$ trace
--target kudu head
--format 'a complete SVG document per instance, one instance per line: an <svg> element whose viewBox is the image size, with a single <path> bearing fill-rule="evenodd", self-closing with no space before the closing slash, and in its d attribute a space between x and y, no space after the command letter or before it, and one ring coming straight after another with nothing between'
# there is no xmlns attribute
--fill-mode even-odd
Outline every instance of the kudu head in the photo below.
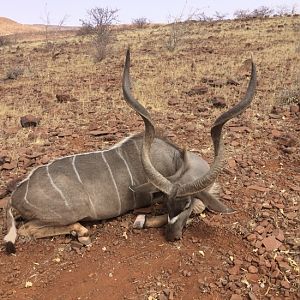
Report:
<svg viewBox="0 0 300 300"><path fill-rule="evenodd" d="M231 119L241 114L250 104L253 98L256 86L256 69L255 65L252 61L251 76L245 96L240 102L230 109L219 116L214 123L211 129L211 136L214 147L214 160L209 170L204 174L199 175L197 179L188 175L192 172L194 174L192 154L189 152L185 152L182 167L172 176L167 178L157 171L151 162L150 153L151 145L155 137L155 128L149 113L134 97L131 91L130 68L130 49L127 50L123 74L122 88L126 102L141 116L145 125L145 130L141 158L145 173L152 186L157 190L163 193L166 200L166 204L168 212L168 223L166 227L166 240L173 241L181 238L183 228L192 211L195 195L208 188L214 183L224 164L224 148L222 134L222 129L225 123Z"/></svg>

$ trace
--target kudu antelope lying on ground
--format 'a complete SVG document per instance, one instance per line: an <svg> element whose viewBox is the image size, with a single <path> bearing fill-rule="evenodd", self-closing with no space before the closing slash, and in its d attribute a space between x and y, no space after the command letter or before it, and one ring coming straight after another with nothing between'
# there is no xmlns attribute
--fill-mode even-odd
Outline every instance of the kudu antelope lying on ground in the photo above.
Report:
<svg viewBox="0 0 300 300"><path fill-rule="evenodd" d="M19 234L32 236L37 238L69 233L75 231L80 241L88 242L88 230L77 222L87 220L102 220L119 216L133 209L148 206L159 201L165 201L168 214L166 232L166 239L172 241L181 237L183 228L199 198L209 209L220 212L231 212L232 210L224 205L214 193L215 180L223 165L223 152L222 127L229 120L238 115L250 105L253 97L256 85L256 75L255 66L252 62L251 79L244 99L235 106L217 118L211 130L211 135L214 146L215 157L211 169L205 160L191 152L182 150L164 139L155 135L155 129L148 112L132 95L129 72L130 64L130 53L128 49L123 74L123 89L125 100L142 118L145 124L145 132L144 136L140 134L134 135L126 139L107 150L78 154L57 159L47 165L36 168L26 179L19 183L12 195L7 210L7 223L8 233L5 238L7 252L15 252L14 246L17 236L17 231L12 211L12 207L16 209L27 222L19 230Z"/></svg>

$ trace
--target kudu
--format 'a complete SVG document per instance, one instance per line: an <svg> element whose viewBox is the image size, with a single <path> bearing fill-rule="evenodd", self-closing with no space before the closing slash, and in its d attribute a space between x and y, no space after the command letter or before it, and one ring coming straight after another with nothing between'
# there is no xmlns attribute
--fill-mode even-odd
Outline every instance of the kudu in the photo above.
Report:
<svg viewBox="0 0 300 300"><path fill-rule="evenodd" d="M251 79L244 99L228 111L222 114L215 122L211 130L211 134L214 146L215 156L211 169L205 160L191 152L182 150L165 139L156 135L153 123L148 112L132 95L129 72L130 64L130 51L127 50L122 83L125 100L143 119L145 124L145 134L134 134L107 150L84 153L63 157L55 160L46 165L38 167L32 171L26 179L20 182L12 194L7 209L7 226L8 232L4 239L8 253L15 252L15 243L17 236L16 224L12 212L12 208L16 209L27 222L19 228L18 233L22 235L28 235L37 238L76 232L79 241L89 243L88 230L77 222L88 220L102 220L119 216L133 209L148 206L159 201L164 201L167 207L168 217L168 223L166 229L166 238L171 241L181 237L183 227L200 198L207 208L219 212L231 212L232 210L222 203L215 194L215 180L223 165L223 152L222 127L227 121L241 113L250 104L254 94L256 83L256 75L255 66L252 62Z"/></svg>

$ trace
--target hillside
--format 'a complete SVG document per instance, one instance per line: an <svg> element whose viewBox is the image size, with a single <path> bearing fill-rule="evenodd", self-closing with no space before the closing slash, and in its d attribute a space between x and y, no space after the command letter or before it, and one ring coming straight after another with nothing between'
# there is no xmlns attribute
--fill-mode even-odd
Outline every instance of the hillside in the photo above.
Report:
<svg viewBox="0 0 300 300"><path fill-rule="evenodd" d="M39 31L43 30L43 26L37 25L26 25L18 23L8 18L2 17L0 17L0 35L6 35L18 33L26 33Z"/></svg>
<svg viewBox="0 0 300 300"><path fill-rule="evenodd" d="M111 220L83 223L89 231L92 242L91 246L83 246L72 234L36 240L27 236L19 237L16 244L17 254L8 256L0 246L0 298L9 300L30 299L66 299L189 300L300 299L300 216L300 140L300 17L279 17L267 19L232 20L209 23L195 22L141 28L116 27L106 58L98 63L95 59L95 44L89 36L79 36L73 32L61 32L59 36L23 41L28 35L18 37L7 46L0 47L0 220L0 245L6 232L6 205L10 200L12 183L27 175L35 168L63 156L109 148L131 134L144 131L144 123L124 101L121 84L126 47L131 46L131 75L134 94L148 109L155 124L173 143L202 157L211 163L215 155L209 130L217 117L237 103L245 95L250 73L249 59L252 58L257 68L257 87L253 103L242 115L228 122L223 129L226 152L226 163L218 177L221 201L236 211L232 214L215 213L207 209L200 215L192 215L181 239L175 242L166 242L164 228L134 229L133 224L137 213L153 214L162 212L163 208L155 205L150 209L135 211ZM49 176L50 165L47 169L49 180L44 179L37 189L36 195L50 202L39 210L50 212L61 196L50 198L42 186L50 183L54 186L58 177L72 177L78 184L73 191L73 185L66 186L75 193L82 182L76 170L74 158L64 174L60 173L53 179ZM97 179L100 165L118 180L123 173L98 162L89 169ZM140 159L139 155L127 155L132 159L125 164L129 170ZM105 185L103 189L115 196L117 183L111 186ZM25 201L33 194L30 181L26 187ZM119 148L113 148L120 161L127 158ZM27 116L29 127L21 127L21 117ZM62 205L63 218L73 214ZM17 28L23 26L10 21L5 23ZM80 207L77 197L70 199ZM18 227L25 221L18 217Z"/></svg>
<svg viewBox="0 0 300 300"><path fill-rule="evenodd" d="M45 31L45 25L41 24L35 24L31 25L27 24L21 24L14 21L8 18L2 17L0 17L0 36L3 35L17 34L24 33L30 33L41 32ZM51 31L69 31L78 29L78 27L74 26L66 26L48 25L48 30Z"/></svg>

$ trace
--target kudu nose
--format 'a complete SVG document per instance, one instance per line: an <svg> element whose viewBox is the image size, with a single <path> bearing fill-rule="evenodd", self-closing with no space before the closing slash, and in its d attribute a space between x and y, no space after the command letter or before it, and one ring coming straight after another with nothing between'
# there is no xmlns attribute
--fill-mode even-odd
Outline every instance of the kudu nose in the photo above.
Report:
<svg viewBox="0 0 300 300"><path fill-rule="evenodd" d="M180 240L182 238L182 234L181 232L171 231L169 227L168 229L168 226L167 226L165 234L166 240L170 242L175 242L173 241Z"/></svg>

